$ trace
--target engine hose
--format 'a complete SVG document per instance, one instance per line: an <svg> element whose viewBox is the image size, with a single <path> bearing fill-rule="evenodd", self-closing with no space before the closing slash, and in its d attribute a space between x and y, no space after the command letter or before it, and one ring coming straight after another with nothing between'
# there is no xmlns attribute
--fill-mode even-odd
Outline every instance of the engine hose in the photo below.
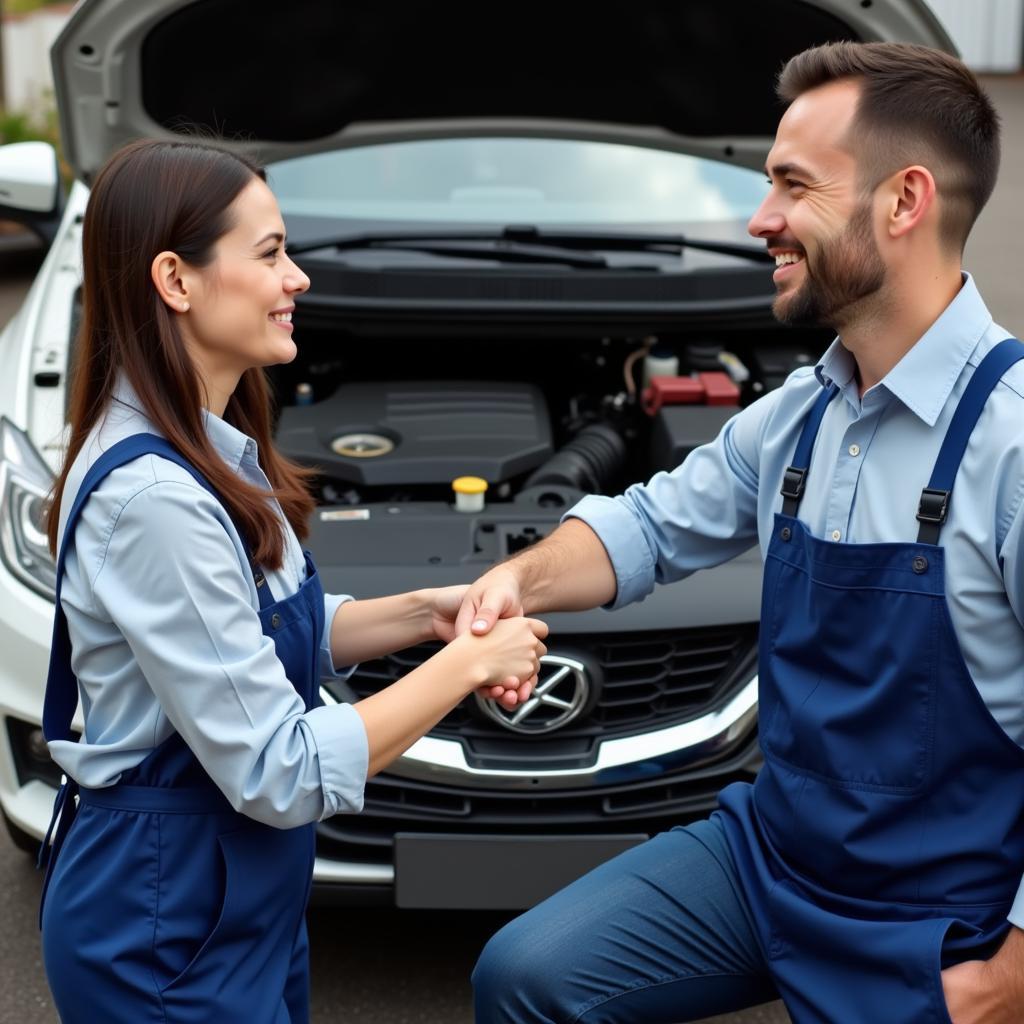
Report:
<svg viewBox="0 0 1024 1024"><path fill-rule="evenodd" d="M525 482L525 487L559 484L592 493L601 493L625 464L626 445L619 433L609 426L600 423L590 425L584 428L546 463L531 474Z"/></svg>

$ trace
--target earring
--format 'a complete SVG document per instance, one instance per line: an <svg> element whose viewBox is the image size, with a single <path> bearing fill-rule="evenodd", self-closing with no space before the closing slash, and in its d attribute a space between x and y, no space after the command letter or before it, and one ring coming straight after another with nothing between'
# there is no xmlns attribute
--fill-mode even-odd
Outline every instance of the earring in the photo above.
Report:
<svg viewBox="0 0 1024 1024"><path fill-rule="evenodd" d="M188 302L183 302L180 307L181 312L187 312L191 306Z"/></svg>

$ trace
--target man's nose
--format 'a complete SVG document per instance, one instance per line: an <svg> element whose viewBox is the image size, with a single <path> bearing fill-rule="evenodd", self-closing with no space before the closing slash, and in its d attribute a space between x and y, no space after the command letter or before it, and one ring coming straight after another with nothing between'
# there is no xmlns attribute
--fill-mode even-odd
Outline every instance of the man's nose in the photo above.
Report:
<svg viewBox="0 0 1024 1024"><path fill-rule="evenodd" d="M758 238L766 238L785 234L785 218L779 210L773 207L772 196L767 196L748 223L748 234Z"/></svg>

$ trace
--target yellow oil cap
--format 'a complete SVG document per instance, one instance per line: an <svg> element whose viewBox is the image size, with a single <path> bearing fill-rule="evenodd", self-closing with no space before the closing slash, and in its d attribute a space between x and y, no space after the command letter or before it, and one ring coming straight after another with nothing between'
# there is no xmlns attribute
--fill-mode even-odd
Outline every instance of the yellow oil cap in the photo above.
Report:
<svg viewBox="0 0 1024 1024"><path fill-rule="evenodd" d="M488 486L487 480L473 476L463 476L452 481L452 487L455 494L455 506L458 511L465 512L478 512L484 508L484 496Z"/></svg>

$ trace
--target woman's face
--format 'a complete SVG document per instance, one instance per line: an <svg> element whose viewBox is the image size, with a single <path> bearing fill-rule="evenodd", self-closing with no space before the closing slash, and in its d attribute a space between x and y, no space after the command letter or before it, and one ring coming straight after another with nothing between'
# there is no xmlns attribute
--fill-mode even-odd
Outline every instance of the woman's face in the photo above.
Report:
<svg viewBox="0 0 1024 1024"><path fill-rule="evenodd" d="M189 274L188 313L179 320L187 346L209 389L230 394L242 373L251 368L290 362L296 356L291 320L295 296L309 288L309 279L284 252L285 230L276 199L263 181L255 177L238 195L230 210L233 226L215 245L213 263Z"/></svg>

